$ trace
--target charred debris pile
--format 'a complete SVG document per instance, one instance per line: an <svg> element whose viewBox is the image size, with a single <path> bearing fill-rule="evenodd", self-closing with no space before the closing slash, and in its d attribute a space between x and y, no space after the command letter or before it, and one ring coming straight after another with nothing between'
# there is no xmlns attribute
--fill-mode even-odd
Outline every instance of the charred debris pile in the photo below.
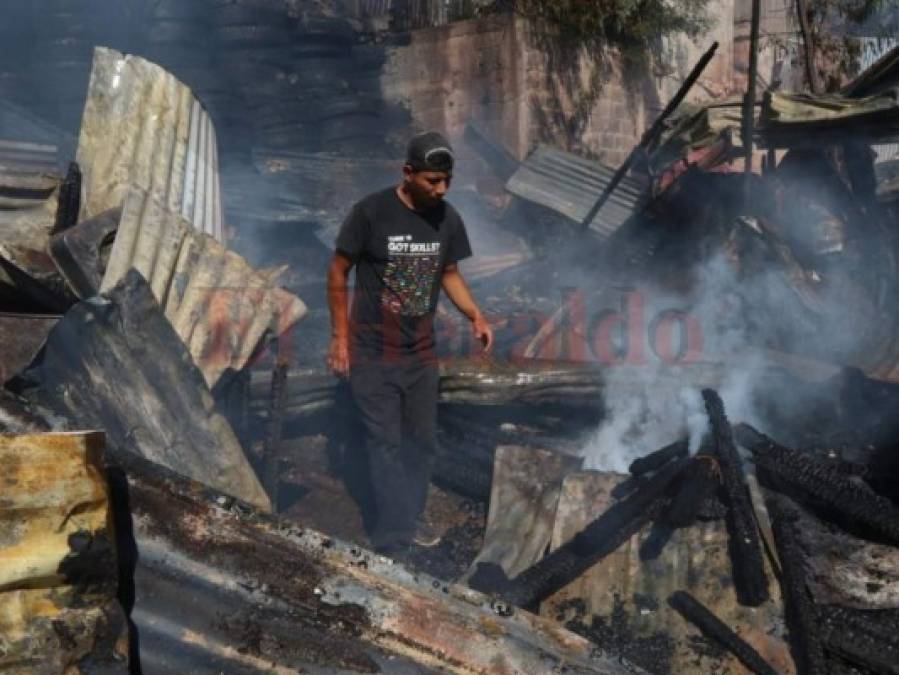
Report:
<svg viewBox="0 0 899 675"><path fill-rule="evenodd" d="M500 348L516 343L519 362L443 361L440 442L434 482L489 508L482 548L465 576L468 588L409 571L363 549L275 518L289 439L324 432L348 454L356 443L342 388L324 371L289 368L290 329L307 311L301 300L279 287L280 269L256 270L227 246L214 124L189 89L161 68L142 59L98 48L78 140L23 114L20 123L39 143L0 140L0 293L4 341L1 454L14 469L14 506L0 499L0 518L15 534L0 560L35 551L31 566L0 566L0 594L15 594L16 615L0 625L0 666L51 652L60 672L74 665L124 672L139 660L147 672L240 671L312 668L362 672L442 668L455 672L693 672L732 667L735 659L753 673L897 673L899 609L899 472L892 419L897 408L896 187L889 161L876 160L877 145L899 136L899 106L894 95L899 52L893 52L837 95L768 94L742 121L739 102L689 109L676 98L627 164L615 172L545 146L519 165L471 128L513 199L508 217L589 231L580 258L599 253L611 278L672 288L695 281L704 262L723 257L743 292L728 293L762 348L796 370L813 358L835 376L824 385L788 379L790 387L829 387L815 422L769 396L764 432L732 421L718 392L721 364L695 363L667 373L672 386L700 388L709 426L696 449L684 438L632 463L629 477L582 469L583 435L603 420L603 401L629 379L575 358L584 334L567 304L530 336L499 330ZM59 152L77 144L76 159L64 177L47 175ZM498 258L484 272L493 287L519 272ZM762 173L741 171L749 146L765 154ZM528 270L536 278L559 260L546 256ZM547 345L561 335L560 360L546 361ZM103 428L106 441L94 434L54 432ZM559 233L530 243L551 248ZM558 629L559 621L589 639Z"/></svg>
<svg viewBox="0 0 899 675"><path fill-rule="evenodd" d="M491 512L484 552L470 569L469 584L514 606L556 617L624 659L655 672L709 672L737 666L756 673L897 673L895 629L899 608L895 592L899 578L899 453L895 442L897 313L897 194L892 176L899 122L896 94L899 50L894 50L838 93L824 95L769 92L753 107L737 101L702 107L680 106L666 122L653 127L623 170L599 172L589 200L567 202L544 196L550 168L572 167L573 157L542 147L509 179L508 188L520 198L600 236L605 270L615 279L696 299L696 288L706 284L728 317L708 329L710 355L725 358L724 369L741 370L727 340L739 327L739 346L764 352L766 365L776 364L781 384L756 382L752 394L771 437L746 423L732 424L714 385L701 388L708 427L692 453L685 438L631 463L628 479L579 473L576 461L554 481L556 466L532 452L527 461L542 464L545 483L527 497L543 501L524 516ZM496 481L523 481L527 473L502 467L520 460L497 448L491 500L502 494ZM497 551L496 540L513 547L506 530L531 540L513 556ZM554 315L544 338L573 320L570 306ZM686 387L699 378L686 367Z"/></svg>
<svg viewBox="0 0 899 675"><path fill-rule="evenodd" d="M516 606L543 613L551 598L580 578L608 586L594 591L611 593L614 586L606 575L589 576L591 569L630 542L640 562L627 568L630 574L678 576L663 567L652 567L652 560L673 561L662 557L676 531L707 528L718 522L725 533L728 564L713 571L726 577L704 582L686 581L691 590L679 589L645 603L666 603L716 647L727 652L753 673L831 673L896 673L896 637L893 631L899 615L894 601L875 594L886 586L895 589L899 548L899 507L861 478L866 469L816 453L785 447L747 424L731 426L718 393L708 388L702 392L708 416L708 431L695 455L683 439L631 463L630 478L616 485L610 507L560 545L510 578L499 563L478 562L468 584ZM609 632L603 617L586 615L583 598L558 603L559 618L613 652L653 672L682 671L671 643L657 647L634 634L622 636L629 619L617 602L611 618L618 622L618 632ZM751 645L740 634L754 636L751 625L730 626L691 593L696 587L729 612L719 589L732 588L737 604L773 616L773 632L788 642L792 663L774 648L754 638ZM840 575L853 575L870 593L836 587ZM833 559L853 548L866 553L837 564ZM719 542L687 534L693 545L715 546ZM863 563L862 559L883 556L879 570ZM693 574L711 573L700 561ZM629 587L636 593L642 584L632 580ZM666 582L656 582L656 590L664 592ZM825 530L829 541L815 540Z"/></svg>
<svg viewBox="0 0 899 675"><path fill-rule="evenodd" d="M306 377L288 369L291 327L306 313L304 302L278 285L283 269L256 269L227 247L214 123L189 89L164 69L142 58L97 47L78 139L11 107L20 135L0 142L0 324L4 343L0 420L0 459L6 470L0 514L0 670L47 672L161 673L212 672L540 672L546 669L617 675L625 671L583 638L527 612L509 615L481 594L419 572L276 515L284 438L341 395L332 378ZM597 374L578 368L547 368L541 379L522 379L516 370L486 372L461 363L445 371L445 398L482 406L521 398L525 405L562 398L596 401ZM489 459L481 457L480 496L489 495ZM264 372L261 411L257 405L254 370ZM59 176L59 162L76 145L75 161Z"/></svg>

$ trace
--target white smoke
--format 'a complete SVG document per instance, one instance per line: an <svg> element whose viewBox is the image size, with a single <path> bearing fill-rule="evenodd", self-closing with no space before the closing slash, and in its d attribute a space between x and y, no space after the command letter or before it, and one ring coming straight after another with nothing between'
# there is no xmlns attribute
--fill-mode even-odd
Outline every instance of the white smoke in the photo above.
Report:
<svg viewBox="0 0 899 675"><path fill-rule="evenodd" d="M752 323L744 307L746 288L740 286L734 266L723 254L718 254L694 270L693 290L689 298L673 298L666 292L646 290L647 304L653 307L686 307L702 328L702 357L697 363L672 365L658 361L639 366L610 366L603 394L605 417L599 428L584 444L585 469L625 472L633 460L683 438L688 438L691 453L696 452L709 426L700 390L709 386L719 392L731 423L747 422L764 428L763 418L755 403L760 388L766 386L765 374L770 365L759 348L760 332ZM766 281L760 280L759 294L767 294Z"/></svg>

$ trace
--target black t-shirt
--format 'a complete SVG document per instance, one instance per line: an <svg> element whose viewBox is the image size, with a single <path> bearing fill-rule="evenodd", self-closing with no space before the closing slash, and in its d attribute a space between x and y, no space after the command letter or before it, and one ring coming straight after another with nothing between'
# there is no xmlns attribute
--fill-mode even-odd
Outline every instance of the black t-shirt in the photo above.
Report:
<svg viewBox="0 0 899 675"><path fill-rule="evenodd" d="M354 358L413 355L432 351L434 346L433 319L445 266L470 256L471 249L462 219L452 206L444 202L424 212L412 211L401 201L394 187L369 195L354 206L342 226L335 247L355 263L356 279L353 304L350 316L351 348Z"/></svg>

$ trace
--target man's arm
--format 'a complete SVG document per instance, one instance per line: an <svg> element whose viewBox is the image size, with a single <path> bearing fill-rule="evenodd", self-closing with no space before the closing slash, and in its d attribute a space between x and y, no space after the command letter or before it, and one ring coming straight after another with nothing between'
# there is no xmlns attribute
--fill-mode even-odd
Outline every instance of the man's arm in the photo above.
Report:
<svg viewBox="0 0 899 675"><path fill-rule="evenodd" d="M345 377L349 374L349 329L348 306L348 276L353 263L348 257L338 251L334 253L328 271L327 294L331 320L331 339L327 361L328 365L336 374Z"/></svg>
<svg viewBox="0 0 899 675"><path fill-rule="evenodd" d="M481 313L456 263L445 266L442 281L442 287L446 294L461 313L465 315L471 322L475 337L483 342L485 351L489 352L493 344L493 331Z"/></svg>

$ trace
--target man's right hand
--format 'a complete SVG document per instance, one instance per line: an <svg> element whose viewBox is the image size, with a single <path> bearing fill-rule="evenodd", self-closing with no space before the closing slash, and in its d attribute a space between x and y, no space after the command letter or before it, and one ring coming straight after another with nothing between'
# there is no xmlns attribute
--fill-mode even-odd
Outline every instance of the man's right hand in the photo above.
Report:
<svg viewBox="0 0 899 675"><path fill-rule="evenodd" d="M330 369L337 375L341 377L348 377L350 368L349 350L347 338L336 337L332 337L327 358L327 363Z"/></svg>

